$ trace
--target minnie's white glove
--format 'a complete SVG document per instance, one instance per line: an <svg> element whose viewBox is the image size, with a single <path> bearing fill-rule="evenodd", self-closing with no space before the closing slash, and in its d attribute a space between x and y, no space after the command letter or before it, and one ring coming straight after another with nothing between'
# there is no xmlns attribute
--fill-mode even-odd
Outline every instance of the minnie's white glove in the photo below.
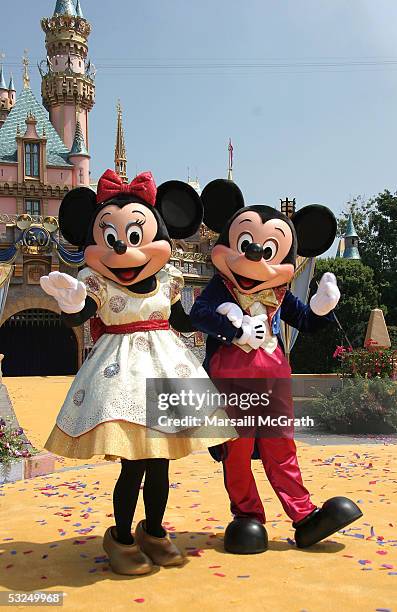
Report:
<svg viewBox="0 0 397 612"><path fill-rule="evenodd" d="M62 311L69 314L80 312L84 307L87 293L85 285L80 281L70 275L55 271L46 276L41 276L40 281L42 289L48 294L54 297Z"/></svg>
<svg viewBox="0 0 397 612"><path fill-rule="evenodd" d="M256 350L263 344L266 334L266 327L265 322L268 316L264 313L253 317L246 315L243 316L242 327L243 333L241 337L236 339L236 343L243 345L247 344Z"/></svg>
<svg viewBox="0 0 397 612"><path fill-rule="evenodd" d="M340 294L335 275L327 271L321 278L318 287L317 293L310 299L310 308L317 316L325 316L336 307L340 299Z"/></svg>
<svg viewBox="0 0 397 612"><path fill-rule="evenodd" d="M227 316L227 317L236 328L240 328L242 324L243 318L243 312L237 304L227 302L222 304L215 310L220 314Z"/></svg>

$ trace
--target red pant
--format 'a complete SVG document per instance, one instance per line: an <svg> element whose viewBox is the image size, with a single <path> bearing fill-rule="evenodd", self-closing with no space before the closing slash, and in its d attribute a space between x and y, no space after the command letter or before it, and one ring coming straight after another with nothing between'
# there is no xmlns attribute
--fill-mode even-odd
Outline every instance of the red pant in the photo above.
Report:
<svg viewBox="0 0 397 612"><path fill-rule="evenodd" d="M231 502L231 511L236 516L251 516L265 524L265 513L251 469L251 457L256 441L259 452L268 480L276 493L287 515L296 523L304 518L316 508L310 500L310 494L304 486L296 454L296 447L292 437L267 437L255 438L242 437L226 443L228 454L223 461L225 485ZM210 363L210 374L213 379L231 378L236 379L254 378L258 380L289 379L291 375L291 369L280 347L271 354L266 353L263 349L246 353L234 345L222 345L213 356ZM272 398L273 414L285 414L290 417L293 413L292 388L283 386L282 382L279 392Z"/></svg>
<svg viewBox="0 0 397 612"><path fill-rule="evenodd" d="M310 494L304 486L296 454L296 447L293 439L283 438L257 438L256 441L260 455L268 480L276 493L286 513L294 522L298 522L312 512L317 507L310 501ZM265 512L259 495L251 468L251 457L255 442L255 438L241 438L227 443L228 457L223 460L224 476L225 485L231 502L231 511L234 516L247 516L255 518L262 523L266 522Z"/></svg>

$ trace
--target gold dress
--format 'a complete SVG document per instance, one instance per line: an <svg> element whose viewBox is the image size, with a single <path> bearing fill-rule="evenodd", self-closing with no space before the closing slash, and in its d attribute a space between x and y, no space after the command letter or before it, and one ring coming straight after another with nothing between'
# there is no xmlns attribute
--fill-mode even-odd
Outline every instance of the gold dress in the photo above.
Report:
<svg viewBox="0 0 397 612"><path fill-rule="evenodd" d="M155 436L149 435L146 423L146 379L208 378L206 372L193 354L171 329L165 329L123 334L104 334L98 340L84 363L76 375L57 418L56 423L45 445L46 449L56 454L71 458L87 459L95 455L104 455L105 459L112 460L122 457L129 459L158 458L176 459L225 441L236 436L234 428L213 428L211 437L201 426L173 434L157 432ZM96 301L98 306L97 314L106 326L151 320L169 320L171 305L180 299L180 292L183 285L183 275L173 266L168 264L156 274L157 286L150 294L136 294L104 277L88 267L79 272L78 279L85 283L88 295ZM224 416L223 409L217 409L214 414Z"/></svg>

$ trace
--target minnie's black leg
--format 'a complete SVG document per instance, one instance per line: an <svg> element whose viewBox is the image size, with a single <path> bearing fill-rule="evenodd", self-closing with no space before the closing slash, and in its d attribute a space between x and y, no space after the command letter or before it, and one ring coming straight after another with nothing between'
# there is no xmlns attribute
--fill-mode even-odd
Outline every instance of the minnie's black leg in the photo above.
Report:
<svg viewBox="0 0 397 612"><path fill-rule="evenodd" d="M114 515L116 524L117 540L123 544L132 544L134 539L131 533L131 526L133 518L146 465L146 460L129 460L121 458L121 472L114 489L113 496Z"/></svg>
<svg viewBox="0 0 397 612"><path fill-rule="evenodd" d="M167 504L169 492L169 459L148 459L146 462L146 468L145 481L143 493L146 517L145 530L149 535L160 538L165 537L166 533L162 526L162 522Z"/></svg>

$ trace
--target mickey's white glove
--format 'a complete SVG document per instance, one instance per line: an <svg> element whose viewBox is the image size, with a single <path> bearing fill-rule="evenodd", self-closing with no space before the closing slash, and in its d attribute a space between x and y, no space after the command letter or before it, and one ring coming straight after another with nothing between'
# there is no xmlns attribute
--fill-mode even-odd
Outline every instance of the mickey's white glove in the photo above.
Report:
<svg viewBox="0 0 397 612"><path fill-rule="evenodd" d="M236 342L242 345L247 344L256 350L263 344L266 334L266 328L265 321L267 320L267 316L265 313L252 317L244 314L242 325L243 334L240 338L236 338Z"/></svg>
<svg viewBox="0 0 397 612"><path fill-rule="evenodd" d="M41 276L40 281L42 289L48 294L54 297L62 311L68 314L80 312L84 307L87 293L85 285L80 281L70 275L55 271L46 276Z"/></svg>
<svg viewBox="0 0 397 612"><path fill-rule="evenodd" d="M332 310L336 307L340 299L340 294L335 275L327 271L321 278L318 287L317 293L310 299L310 308L316 315L323 316L327 315Z"/></svg>
<svg viewBox="0 0 397 612"><path fill-rule="evenodd" d="M227 302L222 304L215 310L220 314L227 316L227 317L236 328L240 328L243 320L243 312L237 304Z"/></svg>

